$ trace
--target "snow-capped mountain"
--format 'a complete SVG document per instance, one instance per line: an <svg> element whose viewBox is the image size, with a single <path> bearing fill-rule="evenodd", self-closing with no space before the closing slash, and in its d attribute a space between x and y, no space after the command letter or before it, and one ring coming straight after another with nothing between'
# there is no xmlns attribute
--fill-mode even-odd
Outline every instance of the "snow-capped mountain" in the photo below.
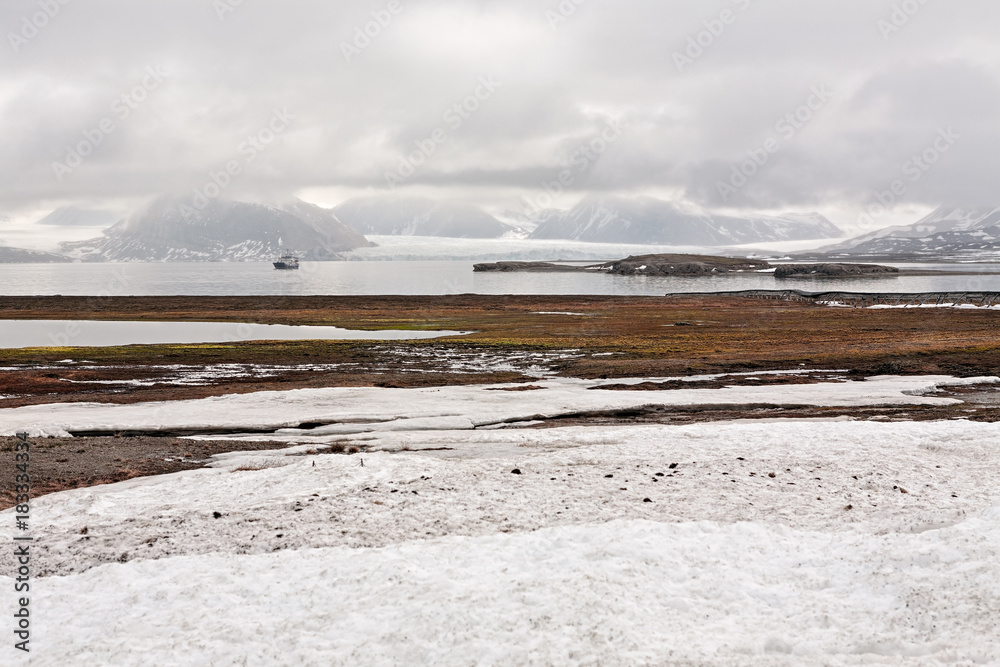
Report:
<svg viewBox="0 0 1000 667"><path fill-rule="evenodd" d="M509 208L502 211L497 217L503 222L511 227L513 231L507 234L507 238L530 238L531 234L542 224L554 216L561 215L563 211L555 209L543 209L532 212L528 212L521 208Z"/></svg>
<svg viewBox="0 0 1000 667"><path fill-rule="evenodd" d="M818 249L821 253L855 256L921 256L929 258L943 258L981 255L989 251L1000 251L1000 208L994 207L974 208L960 208L952 206L943 206L912 225L890 227L857 237L840 244Z"/></svg>
<svg viewBox="0 0 1000 667"><path fill-rule="evenodd" d="M80 242L61 244L64 252L86 261L250 261L271 259L285 248L291 249L305 259L316 260L332 259L339 252L372 245L362 235L342 223L332 211L300 201L278 206L212 199L200 210L194 207L189 199L166 196L158 199L144 209L106 230L102 237Z"/></svg>
<svg viewBox="0 0 1000 667"><path fill-rule="evenodd" d="M815 213L780 216L748 215L738 217L707 213L679 204L648 197L631 198L590 196L568 211L541 211L536 217L540 221L530 238L541 239L567 239L596 242L715 246L763 242L805 240L842 237L843 233L825 217Z"/></svg>
<svg viewBox="0 0 1000 667"><path fill-rule="evenodd" d="M350 199L333 209L338 217L360 233L389 236L427 236L457 238L499 238L516 229L502 222L475 206L452 202L440 202L429 199L413 197L376 196Z"/></svg>
<svg viewBox="0 0 1000 667"><path fill-rule="evenodd" d="M60 207L38 221L35 224L57 226L79 226L108 227L119 221L119 216L109 211L86 209L72 206L68 207Z"/></svg>

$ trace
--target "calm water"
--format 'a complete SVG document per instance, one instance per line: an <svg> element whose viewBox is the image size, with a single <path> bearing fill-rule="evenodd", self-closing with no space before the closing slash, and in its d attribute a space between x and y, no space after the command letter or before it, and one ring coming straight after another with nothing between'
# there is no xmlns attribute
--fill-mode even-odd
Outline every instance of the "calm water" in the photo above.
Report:
<svg viewBox="0 0 1000 667"><path fill-rule="evenodd" d="M0 264L0 295L83 295L87 296L160 295L434 295L467 293L488 294L638 295L661 295L671 292L702 292L753 289L783 289L900 292L960 291L1000 291L1000 264L963 265L961 269L979 272L970 276L907 276L853 280L776 280L768 274L743 274L711 278L627 277L585 273L473 273L473 261L381 261L377 262L328 262L304 263L300 271L276 271L267 263L45 264ZM912 268L958 269L957 265L908 265Z"/></svg>
<svg viewBox="0 0 1000 667"><path fill-rule="evenodd" d="M443 331L429 332L392 330L386 331L360 331L324 326L300 326L202 322L158 322L152 321L132 322L58 320L0 320L0 348L22 348L44 346L72 347L79 346L93 347L144 344L189 344L259 340L417 340L459 335L463 332Z"/></svg>

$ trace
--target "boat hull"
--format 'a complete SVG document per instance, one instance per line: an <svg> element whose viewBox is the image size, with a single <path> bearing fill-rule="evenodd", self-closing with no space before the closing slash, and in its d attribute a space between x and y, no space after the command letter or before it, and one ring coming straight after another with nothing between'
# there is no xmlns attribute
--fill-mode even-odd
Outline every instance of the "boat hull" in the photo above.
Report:
<svg viewBox="0 0 1000 667"><path fill-rule="evenodd" d="M293 264L285 262L278 261L273 263L274 269L285 270L295 270L299 269L298 264Z"/></svg>

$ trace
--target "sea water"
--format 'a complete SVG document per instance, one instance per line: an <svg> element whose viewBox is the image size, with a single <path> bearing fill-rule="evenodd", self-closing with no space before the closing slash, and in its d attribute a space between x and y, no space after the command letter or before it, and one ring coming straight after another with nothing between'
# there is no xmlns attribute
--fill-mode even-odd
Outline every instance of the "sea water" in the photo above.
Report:
<svg viewBox="0 0 1000 667"><path fill-rule="evenodd" d="M1000 291L1000 264L897 265L903 268L969 272L973 275L910 276L906 275L851 279L775 279L771 274L747 273L698 278L674 277L611 276L604 273L473 273L473 261L373 261L303 262L300 271L276 271L269 262L225 263L83 263L61 264L0 264L0 295L148 296L161 295L290 295L443 295L469 293L489 295L641 295L656 296L679 292L705 292L759 289L796 289L810 291L921 292L952 291Z"/></svg>

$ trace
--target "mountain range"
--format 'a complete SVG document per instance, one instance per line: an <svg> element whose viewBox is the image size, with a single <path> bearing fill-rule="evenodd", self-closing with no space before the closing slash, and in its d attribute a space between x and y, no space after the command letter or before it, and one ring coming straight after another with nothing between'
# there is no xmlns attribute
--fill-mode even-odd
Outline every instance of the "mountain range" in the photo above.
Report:
<svg viewBox="0 0 1000 667"><path fill-rule="evenodd" d="M775 216L753 215L732 216L706 213L675 203L648 197L631 198L590 196L568 211L543 210L534 216L539 223L529 238L542 239L566 239L592 242L714 246L735 245L750 243L836 238L844 236L843 232L824 217L816 213Z"/></svg>
<svg viewBox="0 0 1000 667"><path fill-rule="evenodd" d="M128 218L105 230L102 237L78 242L62 243L61 250L71 257L87 261L246 261L270 259L286 248L296 251L303 259L316 260L331 259L339 252L372 245L364 236L342 223L332 211L300 201L277 205L270 205L213 199L200 209L195 208L189 200L165 195Z"/></svg>
<svg viewBox="0 0 1000 667"><path fill-rule="evenodd" d="M951 206L942 206L924 218L910 225L890 227L857 237L836 245L820 248L816 253L835 256L916 258L935 259L960 259L979 258L1000 252L1000 207L962 208Z"/></svg>
<svg viewBox="0 0 1000 667"><path fill-rule="evenodd" d="M512 223L504 222L472 205L413 197L374 197L350 199L334 209L336 216L363 234L399 236L425 236L480 239L514 236L552 240L571 240L608 243L718 246L760 242L822 239L844 237L843 232L821 215L815 213L778 216L751 215L729 216L698 211L680 204L647 197L634 198L590 196L569 210L545 209L529 214L507 212Z"/></svg>
<svg viewBox="0 0 1000 667"><path fill-rule="evenodd" d="M363 234L394 236L422 236L481 239L501 237L517 229L474 206L455 202L443 202L417 197L388 197L374 196L347 200L333 209L335 214L348 225Z"/></svg>
<svg viewBox="0 0 1000 667"><path fill-rule="evenodd" d="M418 198L376 197L352 199L331 210L297 200L278 205L216 200L197 210L187 199L164 196L105 230L99 238L61 244L63 255L6 247L0 248L0 262L117 261L268 261L287 247L308 260L334 259L345 251L372 246L359 230L382 235L445 236L470 239L513 237L609 243L704 246L732 246L749 243L836 238L844 234L820 214L752 215L717 215L655 198L587 197L570 210L545 210L510 218L514 224L505 223L474 206ZM800 255L830 261L845 257L865 261L1000 259L1000 207L963 208L945 205L913 224L886 228ZM107 212L65 206L44 217L38 224L65 226L90 226L115 219Z"/></svg>

